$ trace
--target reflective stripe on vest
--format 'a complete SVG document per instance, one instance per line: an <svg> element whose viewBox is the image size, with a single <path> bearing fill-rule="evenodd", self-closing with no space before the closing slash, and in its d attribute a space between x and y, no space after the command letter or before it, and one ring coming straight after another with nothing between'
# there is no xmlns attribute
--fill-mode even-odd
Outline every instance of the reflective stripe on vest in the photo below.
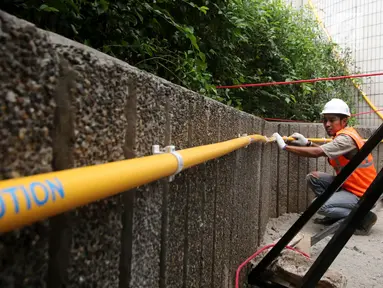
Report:
<svg viewBox="0 0 383 288"><path fill-rule="evenodd" d="M376 176L376 172L375 167L373 162L373 158L370 153L363 161L354 171L344 183L343 182L342 188L347 190L353 193L359 197L361 197L372 182ZM364 143L362 139L353 127L349 127L337 132L336 137L341 134L347 135L351 137L357 145L359 150L363 147ZM335 170L337 174L351 161L342 155L334 159L329 159L328 161Z"/></svg>
<svg viewBox="0 0 383 288"><path fill-rule="evenodd" d="M336 172L340 173L340 171L346 166L341 164L338 158L336 158L332 160L334 160L335 164L333 167L336 171ZM373 162L368 160L368 156L362 163L358 165L358 168L365 168L369 167L373 165Z"/></svg>

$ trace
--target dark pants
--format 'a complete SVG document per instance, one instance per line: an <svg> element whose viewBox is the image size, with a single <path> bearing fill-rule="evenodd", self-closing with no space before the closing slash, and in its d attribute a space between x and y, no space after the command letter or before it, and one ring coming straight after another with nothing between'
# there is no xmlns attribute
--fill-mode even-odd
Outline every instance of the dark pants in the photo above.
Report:
<svg viewBox="0 0 383 288"><path fill-rule="evenodd" d="M356 205L360 199L356 195L348 191L341 188L341 189L334 193L327 201L318 211L318 214L332 218L337 219L343 218L348 216L351 211ZM320 195L326 190L333 180L334 180L335 176L325 173L316 171L312 172L306 176L307 183L316 196Z"/></svg>

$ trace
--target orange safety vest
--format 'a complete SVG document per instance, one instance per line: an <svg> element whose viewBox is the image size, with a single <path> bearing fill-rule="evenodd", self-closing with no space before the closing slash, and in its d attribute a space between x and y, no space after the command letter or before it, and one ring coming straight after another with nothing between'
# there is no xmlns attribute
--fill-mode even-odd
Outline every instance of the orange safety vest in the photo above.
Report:
<svg viewBox="0 0 383 288"><path fill-rule="evenodd" d="M341 187L359 197L361 197L365 192L377 175L375 167L373 162L373 158L370 153L365 160L359 165L344 183ZM340 134L344 134L350 136L354 141L357 145L359 150L361 149L364 144L363 140L355 129L351 127L346 127L336 133L335 138ZM337 174L351 161L342 155L334 159L328 159L329 164L334 168Z"/></svg>

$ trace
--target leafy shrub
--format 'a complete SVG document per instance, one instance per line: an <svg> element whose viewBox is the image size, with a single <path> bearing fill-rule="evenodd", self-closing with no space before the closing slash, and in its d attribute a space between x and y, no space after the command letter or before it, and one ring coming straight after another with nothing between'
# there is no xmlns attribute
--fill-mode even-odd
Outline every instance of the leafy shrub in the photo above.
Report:
<svg viewBox="0 0 383 288"><path fill-rule="evenodd" d="M216 89L215 85L225 85L306 79L347 74L342 62L347 66L352 62L348 53L344 51L342 59L334 58L332 50L336 44L327 41L308 9L295 10L282 0L139 0L47 0L3 0L0 6L3 10L32 22L44 29L50 30L85 44L123 60L130 64L234 107L259 116L307 120L312 121L317 120L324 103L335 95L345 100L353 108L354 89L348 80L241 89Z"/></svg>

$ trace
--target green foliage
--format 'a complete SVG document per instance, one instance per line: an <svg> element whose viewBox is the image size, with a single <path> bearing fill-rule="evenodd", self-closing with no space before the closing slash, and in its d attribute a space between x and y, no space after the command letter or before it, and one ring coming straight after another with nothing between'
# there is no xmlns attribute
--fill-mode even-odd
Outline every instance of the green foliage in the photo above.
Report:
<svg viewBox="0 0 383 288"><path fill-rule="evenodd" d="M255 88L237 89L216 89L215 85L225 85L306 79L347 74L343 64L348 65L352 62L347 51L343 51L342 60L336 59L331 52L335 45L327 41L308 9L294 10L282 0L219 0L215 1L203 0L92 0L4 0L0 5L1 9L32 22L44 29L51 30L121 59L141 69L145 70L229 105L260 116L307 120L312 121L317 120L324 103L334 96L344 99L353 108L354 89L348 80Z"/></svg>

